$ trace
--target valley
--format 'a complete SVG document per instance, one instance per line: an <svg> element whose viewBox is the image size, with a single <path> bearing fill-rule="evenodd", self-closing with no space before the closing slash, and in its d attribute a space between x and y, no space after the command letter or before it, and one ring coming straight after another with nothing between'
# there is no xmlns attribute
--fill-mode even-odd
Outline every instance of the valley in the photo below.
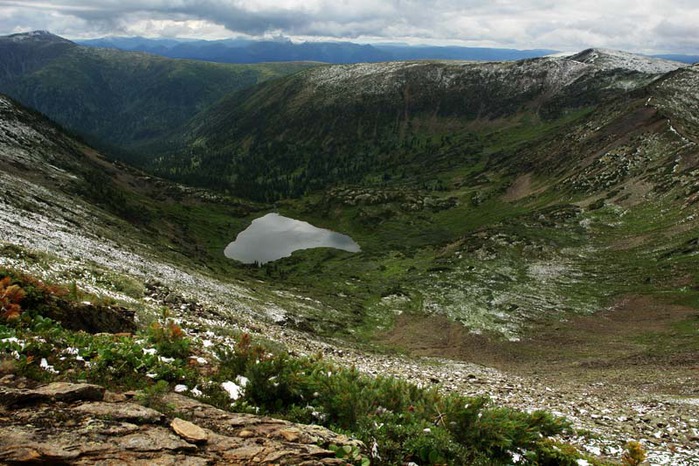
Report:
<svg viewBox="0 0 699 466"><path fill-rule="evenodd" d="M113 95L137 108L170 115L159 130L137 138L123 121L137 121L126 105L95 129L77 120L82 104L101 113L102 86L79 86L79 94L66 85L66 70L87 76L123 69L119 52L77 50L70 54L95 54L110 67L61 55L39 71L13 77L0 91L41 111L90 142L110 133L101 153L8 98L0 97L0 142L3 227L0 246L0 264L50 282L74 286L101 299L134 310L141 324L157 321L165 308L200 346L206 339L231 347L242 332L257 335L300 355L322 354L327 359L372 375L389 374L468 396L486 395L504 406L529 411L541 408L565 415L577 428L594 434L565 437L588 453L618 460L625 440L641 438L653 464L693 464L697 459L697 368L699 319L698 256L699 149L699 67L594 49L569 57L494 63L432 62L346 65L292 64L250 69L216 68L227 87L212 79L207 97L194 93L189 102L168 101L147 90L132 98L120 91ZM362 250L306 249L259 266L225 258L224 248L255 220L273 212L350 236ZM199 81L214 71L193 62L179 62L176 69ZM139 54L139 67L169 69L172 63ZM187 85L157 73L152 82ZM158 99L157 107L139 100Z"/></svg>

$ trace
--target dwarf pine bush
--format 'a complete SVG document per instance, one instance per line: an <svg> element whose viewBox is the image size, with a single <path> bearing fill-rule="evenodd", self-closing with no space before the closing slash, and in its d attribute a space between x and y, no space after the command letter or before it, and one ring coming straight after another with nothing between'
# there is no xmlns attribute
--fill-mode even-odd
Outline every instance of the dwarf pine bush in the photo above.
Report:
<svg viewBox="0 0 699 466"><path fill-rule="evenodd" d="M361 373L355 368L345 368L316 357L293 358L282 352L272 352L266 347L254 343L244 334L233 350L221 350L218 355L220 360L219 382L240 376L248 378L243 397L232 404L246 407L256 406L262 413L280 415L299 422L313 422L357 436L369 447L368 456L374 464L398 464L411 461L424 464L511 464L516 454L525 464L538 464L542 459L551 458L549 438L570 430L570 423L541 411L531 413L491 406L489 399L482 397L467 397L456 394L443 394L433 388L422 388L403 380L387 377L370 377ZM573 463L582 457L573 446L565 450L557 449L556 454Z"/></svg>

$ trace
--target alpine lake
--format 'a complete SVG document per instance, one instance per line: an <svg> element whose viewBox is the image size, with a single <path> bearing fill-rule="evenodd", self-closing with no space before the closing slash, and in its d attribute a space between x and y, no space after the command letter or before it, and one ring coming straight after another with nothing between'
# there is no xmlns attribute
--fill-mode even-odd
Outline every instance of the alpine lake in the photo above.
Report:
<svg viewBox="0 0 699 466"><path fill-rule="evenodd" d="M224 256L248 264L258 263L262 264L290 256L295 251L305 249L328 247L353 252L358 252L362 249L351 237L329 230L316 227L306 222L293 219L274 213L270 213L252 221L251 225L239 234L224 250Z"/></svg>

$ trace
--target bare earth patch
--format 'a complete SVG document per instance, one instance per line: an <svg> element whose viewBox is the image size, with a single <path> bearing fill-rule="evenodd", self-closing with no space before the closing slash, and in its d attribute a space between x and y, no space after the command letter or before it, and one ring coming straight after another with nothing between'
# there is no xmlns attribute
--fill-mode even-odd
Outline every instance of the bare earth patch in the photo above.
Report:
<svg viewBox="0 0 699 466"><path fill-rule="evenodd" d="M534 193L532 189L532 173L526 173L518 176L507 190L503 196L503 201L512 202L524 198Z"/></svg>
<svg viewBox="0 0 699 466"><path fill-rule="evenodd" d="M651 391L675 394L699 394L699 354L696 343L683 344L674 326L694 319L699 323L699 311L690 307L667 303L652 296L630 295L619 298L611 308L591 315L574 317L565 322L543 322L535 325L530 337L517 341L503 341L472 333L468 329L441 316L399 316L394 328L381 337L381 342L403 348L416 355L453 358L491 366L521 375L536 374L557 380L585 382L602 381L639 388L646 387Z"/></svg>
<svg viewBox="0 0 699 466"><path fill-rule="evenodd" d="M699 463L699 311L691 307L671 303L654 296L628 295L619 298L609 309L557 323L542 322L535 325L530 338L517 342L498 340L471 333L464 327L441 316L400 316L392 330L380 336L381 342L403 348L414 355L452 358L483 366L471 366L467 374L461 369L443 367L452 374L437 376L445 388L471 394L485 394L500 403L521 409L545 409L571 419L578 428L589 429L597 435L598 441L580 441L579 445L587 451L598 452L618 460L621 452L619 447L629 439L639 439L648 452L650 464L687 466Z"/></svg>

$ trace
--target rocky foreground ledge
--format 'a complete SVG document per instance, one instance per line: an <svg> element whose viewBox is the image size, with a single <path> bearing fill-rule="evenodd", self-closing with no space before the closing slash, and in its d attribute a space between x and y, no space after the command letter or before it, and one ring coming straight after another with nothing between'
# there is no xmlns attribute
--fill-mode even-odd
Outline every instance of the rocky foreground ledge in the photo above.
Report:
<svg viewBox="0 0 699 466"><path fill-rule="evenodd" d="M169 394L162 400L168 414L137 404L133 398L136 393L115 393L93 384L54 383L32 387L29 380L7 376L0 381L0 464L135 464L188 466L218 464L287 464L311 466L348 464L329 449L331 445L357 447L360 443L318 426L302 425L262 416L230 413L175 393Z"/></svg>

